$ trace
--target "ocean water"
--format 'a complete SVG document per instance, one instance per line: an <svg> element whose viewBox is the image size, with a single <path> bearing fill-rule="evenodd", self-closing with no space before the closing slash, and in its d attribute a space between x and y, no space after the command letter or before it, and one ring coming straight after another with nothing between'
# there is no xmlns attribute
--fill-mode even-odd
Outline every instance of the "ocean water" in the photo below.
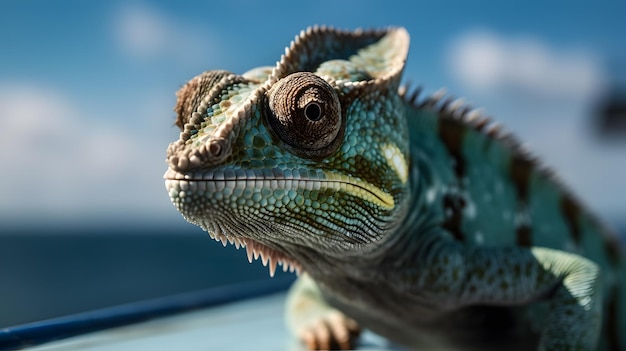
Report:
<svg viewBox="0 0 626 351"><path fill-rule="evenodd" d="M270 280L268 269L261 264L260 260L248 264L245 249L236 250L231 244L225 248L198 228L185 223L179 226L112 227L107 225L64 228L2 229L0 237L0 328L137 301L247 281ZM296 276L290 273L282 273L279 266L275 277ZM621 234L626 234L626 227L622 226Z"/></svg>
<svg viewBox="0 0 626 351"><path fill-rule="evenodd" d="M4 230L0 236L0 328L126 303L247 281L256 281L270 279L267 267L263 267L260 260L248 264L245 249L236 250L232 244L225 247L194 226L187 225L183 228L177 227L92 228ZM279 271L275 276L296 275Z"/></svg>

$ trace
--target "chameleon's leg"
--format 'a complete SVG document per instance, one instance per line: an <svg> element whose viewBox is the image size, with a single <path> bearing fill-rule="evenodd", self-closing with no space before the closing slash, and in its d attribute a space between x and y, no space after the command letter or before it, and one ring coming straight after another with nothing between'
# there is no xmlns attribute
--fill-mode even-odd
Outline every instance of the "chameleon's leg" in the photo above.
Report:
<svg viewBox="0 0 626 351"><path fill-rule="evenodd" d="M532 251L538 262L542 264L545 269L556 277L561 277L561 281L550 298L551 308L550 314L541 335L539 350L596 350L598 343L602 320L602 285L599 266L580 256L552 250L535 248Z"/></svg>
<svg viewBox="0 0 626 351"><path fill-rule="evenodd" d="M325 302L316 284L308 275L304 273L294 284L289 291L286 309L288 327L294 335L304 342L309 349L318 350L341 349L345 350L351 349L356 338L360 332L360 328L356 322Z"/></svg>
<svg viewBox="0 0 626 351"><path fill-rule="evenodd" d="M484 304L499 305L520 305L547 299L550 303L550 310L546 320L540 321L544 327L540 336L539 350L596 350L600 333L602 316L602 282L598 265L589 260L577 255L561 251L543 248L527 248L513 247L503 248L475 247L469 248L456 244L448 245L444 244L429 257L432 269L447 272L424 284L440 292L445 291L451 306L458 302L462 305Z"/></svg>

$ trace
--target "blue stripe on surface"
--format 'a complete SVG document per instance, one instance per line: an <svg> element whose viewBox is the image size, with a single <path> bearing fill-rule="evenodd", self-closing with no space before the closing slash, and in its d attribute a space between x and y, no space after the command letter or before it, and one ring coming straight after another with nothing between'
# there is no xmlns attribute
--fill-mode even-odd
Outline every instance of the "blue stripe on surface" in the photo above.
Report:
<svg viewBox="0 0 626 351"><path fill-rule="evenodd" d="M269 280L265 280L257 282L249 282L187 293L128 304L77 314L6 328L0 330L0 350L14 350L91 332L144 321L151 319L188 311L276 293L286 290L295 279L291 276Z"/></svg>

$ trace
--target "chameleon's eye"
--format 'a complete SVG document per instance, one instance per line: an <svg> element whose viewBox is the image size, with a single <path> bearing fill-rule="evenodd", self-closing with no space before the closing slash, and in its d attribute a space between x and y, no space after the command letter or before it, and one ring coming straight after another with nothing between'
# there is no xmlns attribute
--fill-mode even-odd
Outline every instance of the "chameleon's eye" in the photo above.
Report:
<svg viewBox="0 0 626 351"><path fill-rule="evenodd" d="M322 157L330 154L335 150L336 142L341 133L342 126L341 107L337 93L327 82L315 74L307 72L296 72L280 80L269 90L268 117L269 122L274 131L282 141L308 156Z"/></svg>

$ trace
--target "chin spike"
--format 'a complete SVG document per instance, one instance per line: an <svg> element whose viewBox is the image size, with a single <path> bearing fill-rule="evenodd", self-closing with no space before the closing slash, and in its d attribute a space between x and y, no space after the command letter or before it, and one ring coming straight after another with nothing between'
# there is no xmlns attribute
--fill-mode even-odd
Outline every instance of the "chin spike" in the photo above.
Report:
<svg viewBox="0 0 626 351"><path fill-rule="evenodd" d="M246 250L247 258L249 263L252 263L253 259L253 252L254 250L249 246L245 246Z"/></svg>
<svg viewBox="0 0 626 351"><path fill-rule="evenodd" d="M269 271L270 277L274 277L276 270L276 266L277 262L276 261L273 257L270 257L269 260Z"/></svg>

